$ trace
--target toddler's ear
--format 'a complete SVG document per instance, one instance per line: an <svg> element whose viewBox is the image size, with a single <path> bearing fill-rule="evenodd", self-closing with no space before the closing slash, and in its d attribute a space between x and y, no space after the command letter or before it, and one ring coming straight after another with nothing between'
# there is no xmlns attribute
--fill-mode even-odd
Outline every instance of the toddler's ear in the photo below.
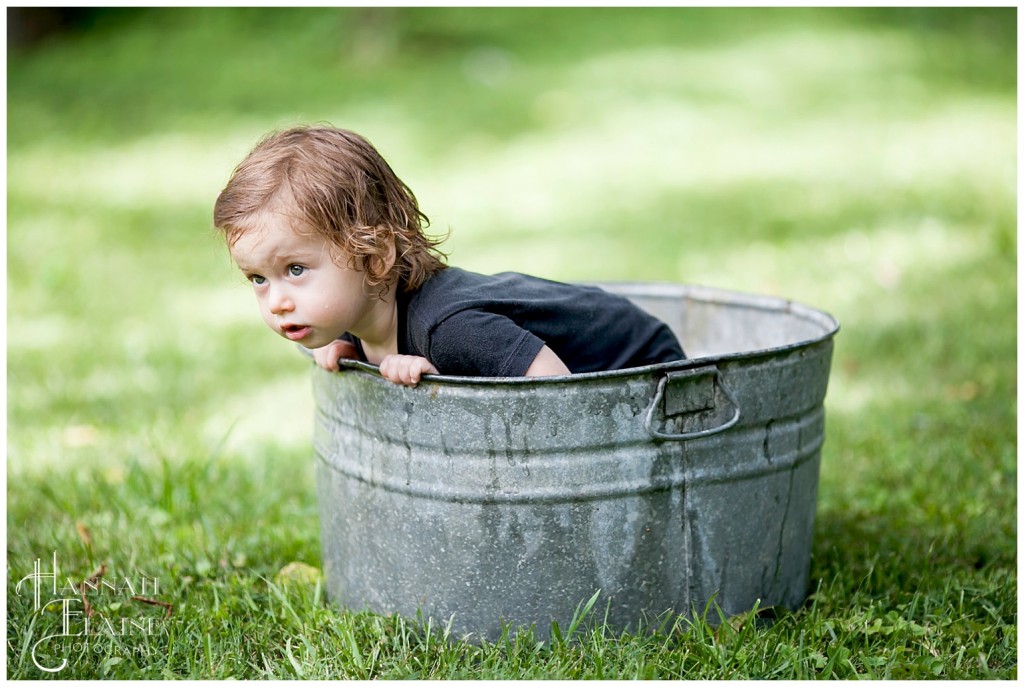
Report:
<svg viewBox="0 0 1024 687"><path fill-rule="evenodd" d="M364 257L364 263L366 272L378 278L386 279L394 265L396 261L397 251L393 235L386 246L382 246L380 252L370 255Z"/></svg>

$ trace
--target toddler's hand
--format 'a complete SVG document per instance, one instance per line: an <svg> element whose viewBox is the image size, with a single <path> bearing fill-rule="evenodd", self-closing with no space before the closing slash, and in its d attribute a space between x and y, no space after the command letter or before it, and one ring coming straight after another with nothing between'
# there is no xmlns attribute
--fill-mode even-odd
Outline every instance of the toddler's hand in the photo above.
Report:
<svg viewBox="0 0 1024 687"><path fill-rule="evenodd" d="M409 355L387 355L383 359L379 367L382 376L394 383L415 386L420 380L422 374L435 374L439 371L424 357Z"/></svg>
<svg viewBox="0 0 1024 687"><path fill-rule="evenodd" d="M336 340L327 345L313 350L313 355L317 364L326 370L334 372L339 370L339 366L338 362L340 358L358 358L358 352L354 344L346 340Z"/></svg>

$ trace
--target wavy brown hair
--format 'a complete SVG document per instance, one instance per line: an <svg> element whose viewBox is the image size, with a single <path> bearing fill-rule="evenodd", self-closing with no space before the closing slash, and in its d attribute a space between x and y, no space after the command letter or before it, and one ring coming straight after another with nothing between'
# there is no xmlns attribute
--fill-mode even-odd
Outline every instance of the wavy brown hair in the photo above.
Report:
<svg viewBox="0 0 1024 687"><path fill-rule="evenodd" d="M284 206L333 246L332 257L336 263L363 270L368 287L398 283L406 290L413 290L446 265L437 247L444 239L424 235L430 220L420 211L415 195L367 140L351 131L328 127L302 127L272 133L263 138L237 167L214 205L214 226L223 231L229 244L258 223L262 213Z"/></svg>

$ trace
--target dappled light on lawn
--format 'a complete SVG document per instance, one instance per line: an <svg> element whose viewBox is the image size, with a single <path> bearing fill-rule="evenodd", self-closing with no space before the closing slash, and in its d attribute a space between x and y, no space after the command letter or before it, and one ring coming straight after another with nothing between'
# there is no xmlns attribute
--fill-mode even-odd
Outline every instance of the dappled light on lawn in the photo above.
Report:
<svg viewBox="0 0 1024 687"><path fill-rule="evenodd" d="M1017 115L1015 10L917 9L496 8L106 9L91 24L8 50L7 242L9 677L38 678L25 644L45 621L13 587L35 559L57 549L69 575L82 580L109 564L110 576L143 570L167 586L152 598L173 604L174 641L154 636L145 660L111 654L77 657L73 678L750 678L1016 678ZM402 618L340 611L327 604L314 573L322 564L313 472L311 362L261 323L253 294L212 226L212 205L236 163L270 129L320 121L364 133L413 190L454 265L485 273L511 269L567 281L678 282L788 298L832 314L840 321L828 393L809 602L771 624L671 624L651 638L579 632L579 642L544 644L519 636L481 647L449 643Z"/></svg>

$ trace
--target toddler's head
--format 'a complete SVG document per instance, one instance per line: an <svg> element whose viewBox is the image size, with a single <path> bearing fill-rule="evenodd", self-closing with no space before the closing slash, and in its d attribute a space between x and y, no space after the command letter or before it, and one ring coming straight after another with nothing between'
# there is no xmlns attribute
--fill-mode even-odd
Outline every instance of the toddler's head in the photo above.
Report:
<svg viewBox="0 0 1024 687"><path fill-rule="evenodd" d="M224 232L230 245L245 233L258 227L268 211L287 214L303 229L323 236L331 248L331 256L336 264L362 270L367 285L388 287L395 283L412 290L445 266L436 247L441 241L427 237L423 231L429 220L420 210L414 194L369 142L353 132L329 127L298 127L266 136L237 167L215 203L213 224Z"/></svg>

